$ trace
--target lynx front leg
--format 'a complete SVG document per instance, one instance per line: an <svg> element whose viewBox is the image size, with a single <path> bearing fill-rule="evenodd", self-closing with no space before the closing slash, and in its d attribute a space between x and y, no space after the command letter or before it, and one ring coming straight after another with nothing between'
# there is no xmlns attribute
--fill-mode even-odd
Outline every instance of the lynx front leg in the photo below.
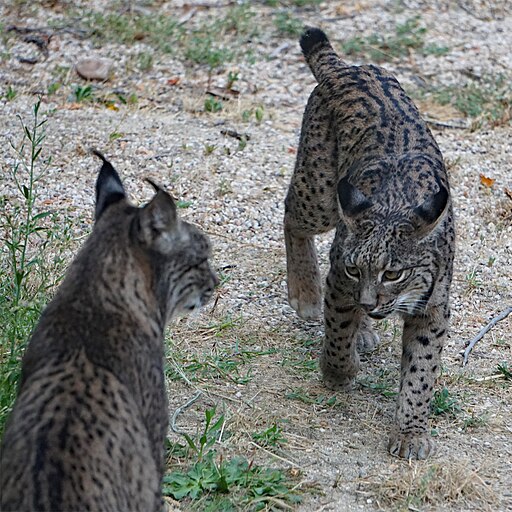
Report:
<svg viewBox="0 0 512 512"><path fill-rule="evenodd" d="M433 307L422 316L406 318L404 325L400 391L398 397L395 432L391 435L388 448L391 454L402 458L425 459L435 451L435 444L428 431L428 422L433 389L441 364L441 354L448 325L449 312L447 307Z"/></svg>
<svg viewBox="0 0 512 512"><path fill-rule="evenodd" d="M325 335L323 348L320 361L320 366L323 380L326 386L332 389L349 389L359 369L359 359L357 347L361 342L361 336L368 334L361 330L365 323L365 318L361 310L357 308L351 299L339 291L331 268L326 283L326 289L324 305L325 329Z"/></svg>

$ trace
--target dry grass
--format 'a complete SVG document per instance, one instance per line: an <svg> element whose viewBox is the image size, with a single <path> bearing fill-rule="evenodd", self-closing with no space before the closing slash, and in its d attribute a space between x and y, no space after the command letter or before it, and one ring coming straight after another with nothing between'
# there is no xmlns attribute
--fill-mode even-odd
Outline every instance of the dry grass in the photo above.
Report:
<svg viewBox="0 0 512 512"><path fill-rule="evenodd" d="M361 482L364 494L375 499L381 508L397 510L417 510L425 507L443 509L443 506L454 505L466 509L470 507L477 507L481 510L494 510L492 506L495 501L495 497L490 486L486 483L482 468L472 469L470 461L451 461L447 462L419 463L400 463L395 465L390 473L386 475L376 475Z"/></svg>

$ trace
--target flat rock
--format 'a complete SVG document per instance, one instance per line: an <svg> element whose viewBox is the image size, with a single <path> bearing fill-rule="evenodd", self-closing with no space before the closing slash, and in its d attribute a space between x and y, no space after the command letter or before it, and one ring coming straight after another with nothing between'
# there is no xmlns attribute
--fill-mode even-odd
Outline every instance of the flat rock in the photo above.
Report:
<svg viewBox="0 0 512 512"><path fill-rule="evenodd" d="M109 60L93 57L80 59L76 64L75 68L78 75L85 79L92 80L104 81L108 79L112 68L112 64Z"/></svg>

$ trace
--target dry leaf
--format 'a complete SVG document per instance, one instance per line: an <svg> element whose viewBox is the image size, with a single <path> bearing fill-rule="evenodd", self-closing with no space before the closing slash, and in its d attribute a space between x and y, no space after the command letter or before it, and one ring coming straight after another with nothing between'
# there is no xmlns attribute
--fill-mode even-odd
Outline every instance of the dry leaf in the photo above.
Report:
<svg viewBox="0 0 512 512"><path fill-rule="evenodd" d="M483 185L490 188L494 183L495 181L496 180L485 176L484 174L480 173L480 180Z"/></svg>

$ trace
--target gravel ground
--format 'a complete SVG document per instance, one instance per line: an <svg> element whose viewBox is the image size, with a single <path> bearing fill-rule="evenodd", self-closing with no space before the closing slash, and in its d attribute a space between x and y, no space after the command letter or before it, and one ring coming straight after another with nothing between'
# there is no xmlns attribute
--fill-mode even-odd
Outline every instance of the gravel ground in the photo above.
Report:
<svg viewBox="0 0 512 512"><path fill-rule="evenodd" d="M270 19L275 9L262 2L251 2L259 34L245 38L253 56L220 66L210 76L206 67L190 63L178 54L154 53L152 69L141 71L133 62L151 47L143 41L127 47L116 43L97 44L73 30L56 32L49 42L47 59L8 26L38 27L66 19L69 2L44 2L29 6L15 0L0 7L3 28L0 86L5 96L9 88L17 93L14 99L0 99L1 195L11 204L17 201L8 170L14 158L8 142L21 140L20 117L29 122L35 98L58 79L62 86L54 95L43 94L41 109L48 118L44 154L53 156L48 174L40 181L41 204L69 218L78 241L92 226L95 181L98 164L86 151L93 146L104 152L119 171L134 202L142 203L152 195L143 178L150 176L187 204L182 216L204 228L214 243L214 263L224 281L211 305L195 318L179 321L171 328L169 361L177 378L169 380L171 413L199 390L202 397L179 416L179 427L194 433L207 407L214 405L225 413L230 436L220 443L219 450L292 471L304 493L296 510L512 510L512 414L510 384L496 368L505 361L512 367L512 315L497 324L475 347L463 369L460 354L466 343L493 317L512 304L512 132L509 112L491 123L482 116L466 117L452 106L442 106L420 92L430 85L462 87L469 82L485 84L488 76L512 82L512 14L509 2L348 1L279 9L309 25L321 25L339 50L344 40L374 33L393 34L397 25L418 16L426 29L425 43L448 47L445 55L422 55L419 51L383 62L408 90L416 90L418 100L448 163L455 206L458 236L454 278L452 332L444 354L444 367L437 389L447 388L461 409L455 415L433 416L432 427L438 434L439 451L429 462L406 462L391 458L386 451L386 438L394 410L394 399L379 391L378 383L398 387L399 322L380 322L383 344L366 358L355 392L335 395L322 387L317 370L309 371L304 362L316 360L323 329L321 323L302 323L286 302L284 243L282 233L283 201L293 168L304 104L315 83L300 54L296 36L277 36ZM73 85L87 85L73 70L73 65L83 56L98 56L112 60L114 73L108 82L96 84L98 97L116 91L137 94L137 104L105 108L105 104L69 100ZM180 18L186 31L222 16L235 4L223 2L158 2L158 12ZM228 71L237 72L236 95L217 113L204 112L205 92L223 89ZM279 448L260 449L250 435L277 422L288 442ZM236 372L189 372L191 361L239 361ZM331 234L317 240L324 274ZM19 61L31 55L40 60L33 65ZM243 351L261 354L241 361ZM359 64L363 57L356 55L346 59ZM225 130L245 136L242 143ZM129 3L132 8L150 9L146 5Z"/></svg>

